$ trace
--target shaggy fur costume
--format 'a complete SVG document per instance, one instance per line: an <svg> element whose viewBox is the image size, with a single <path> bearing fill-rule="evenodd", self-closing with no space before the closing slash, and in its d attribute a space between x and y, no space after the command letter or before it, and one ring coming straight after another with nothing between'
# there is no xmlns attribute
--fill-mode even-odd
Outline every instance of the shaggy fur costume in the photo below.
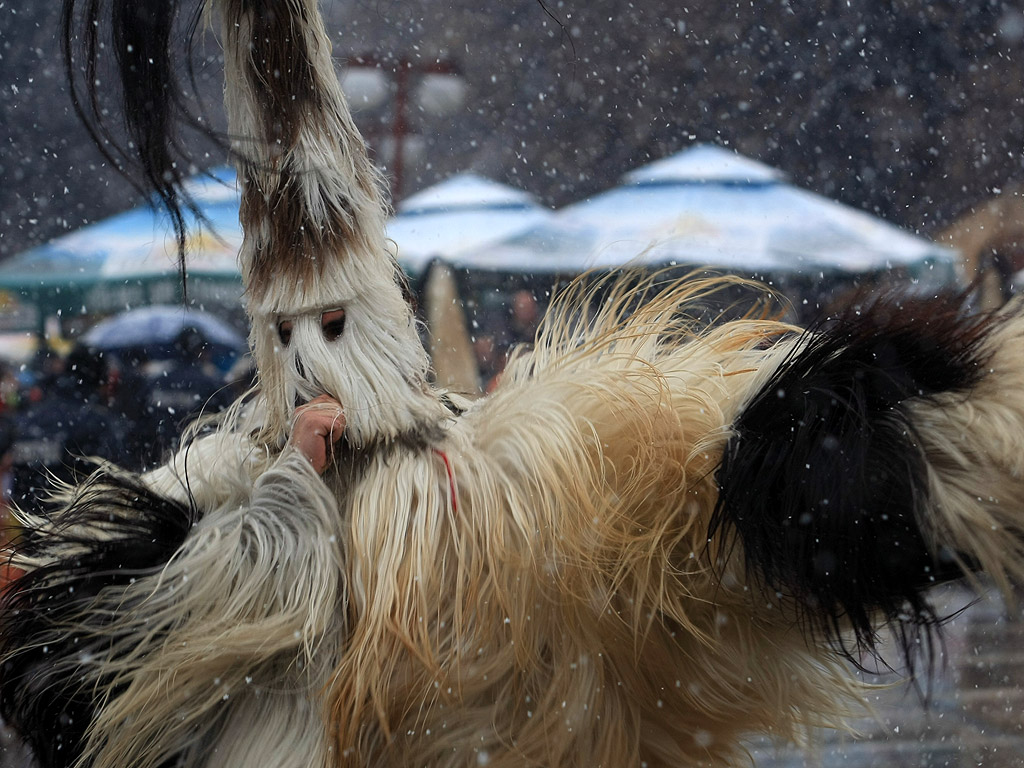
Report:
<svg viewBox="0 0 1024 768"><path fill-rule="evenodd" d="M230 106L243 187L244 271L260 382L251 402L237 404L214 431L195 438L163 467L141 478L106 466L79 485L60 490L53 515L30 519L13 555L26 575L5 589L0 621L2 715L30 740L43 766L290 768L349 766L725 766L745 764L744 739L758 733L800 742L812 726L840 727L861 703L846 657L872 647L886 622L908 639L938 622L923 594L934 583L984 569L1005 587L1024 576L1024 320L1018 311L970 318L957 297L923 302L878 299L804 332L758 314L708 327L693 321L722 283L714 281L578 283L553 304L533 350L514 358L495 394L471 403L427 385L427 361L383 238L383 204L330 69L327 40L312 0L221 0ZM294 404L324 392L344 404L348 427L322 477L288 441ZM321 313L344 308L344 332L328 334ZM159 30L169 17L153 13L144 21ZM148 3L121 0L122 16Z"/></svg>

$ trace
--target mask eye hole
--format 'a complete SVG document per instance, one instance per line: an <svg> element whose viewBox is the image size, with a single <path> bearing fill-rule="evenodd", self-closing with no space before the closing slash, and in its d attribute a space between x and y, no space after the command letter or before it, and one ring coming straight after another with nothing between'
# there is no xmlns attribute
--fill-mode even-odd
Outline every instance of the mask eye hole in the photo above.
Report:
<svg viewBox="0 0 1024 768"><path fill-rule="evenodd" d="M283 320L277 324L277 330L279 338L283 346L288 346L292 335L293 323L291 320Z"/></svg>
<svg viewBox="0 0 1024 768"><path fill-rule="evenodd" d="M337 340L342 334L344 330L346 314L344 309L338 309L324 311L321 316L321 326L324 339L329 342Z"/></svg>

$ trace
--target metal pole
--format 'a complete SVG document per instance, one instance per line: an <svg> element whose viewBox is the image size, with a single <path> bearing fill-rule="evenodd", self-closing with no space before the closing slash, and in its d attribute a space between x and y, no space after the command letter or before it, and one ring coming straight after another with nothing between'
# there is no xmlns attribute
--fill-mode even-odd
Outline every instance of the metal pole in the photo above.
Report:
<svg viewBox="0 0 1024 768"><path fill-rule="evenodd" d="M393 144L393 155L392 159L393 173L392 198L396 203L402 198L404 162L404 138L408 130L408 126L405 115L408 102L408 81L412 63L405 59L400 59L395 71L396 93L392 128Z"/></svg>

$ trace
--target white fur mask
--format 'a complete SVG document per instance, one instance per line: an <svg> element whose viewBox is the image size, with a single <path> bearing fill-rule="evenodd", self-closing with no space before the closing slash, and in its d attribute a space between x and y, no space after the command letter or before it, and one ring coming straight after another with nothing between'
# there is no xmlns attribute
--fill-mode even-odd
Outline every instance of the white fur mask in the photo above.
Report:
<svg viewBox="0 0 1024 768"><path fill-rule="evenodd" d="M281 440L286 434L295 407L325 393L341 402L347 419L346 440L355 446L392 438L435 419L443 412L438 400L427 385L428 359L419 337L416 320L392 274L363 275L372 279L357 287L339 275L325 275L319 285L296 291L296 285L283 280L252 308L252 344L266 408L264 427L270 440Z"/></svg>
<svg viewBox="0 0 1024 768"><path fill-rule="evenodd" d="M225 99L242 188L240 218L245 236L239 255L252 326L251 345L261 384L264 413L255 414L267 443L278 444L287 436L295 406L324 393L337 399L346 411L346 441L357 446L394 437L437 420L443 406L427 385L428 360L411 310L402 293L397 264L385 245L384 179L370 163L334 71L330 41L313 0L290 0L264 12L257 3L224 4ZM324 310L345 311L342 332L325 334L320 321ZM282 322L291 330L285 345L280 332Z"/></svg>

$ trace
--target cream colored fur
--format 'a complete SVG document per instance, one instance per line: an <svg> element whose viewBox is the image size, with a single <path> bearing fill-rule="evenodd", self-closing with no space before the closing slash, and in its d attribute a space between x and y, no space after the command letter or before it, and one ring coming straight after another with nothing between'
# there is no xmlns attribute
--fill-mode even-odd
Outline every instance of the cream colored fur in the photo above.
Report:
<svg viewBox="0 0 1024 768"><path fill-rule="evenodd" d="M714 474L736 415L798 343L789 326L755 316L706 329L687 319L722 283L678 281L640 303L634 279L617 283L600 309L582 282L552 309L535 349L512 360L497 391L457 416L426 383L428 362L383 239L386 208L335 79L315 0L280 0L282 45L301 35L322 113L267 116L261 87L274 88L252 55L254 20L236 0L221 0L229 116L244 183L242 212L265 212L246 221L241 257L261 389L249 404L236 406L214 434L199 439L146 479L158 491L196 504L204 516L161 572L101 592L89 610L111 616L108 627L90 634L86 622L66 628L82 635L84 657L61 661L68 674L82 674L101 699L81 764L104 768L155 768L174 755L202 768L468 767L481 765L607 768L747 765L742 740L756 733L799 742L813 726L839 727L860 704L857 686L839 655L801 630L795 607L768 594L743 569L743 552L706 537L717 494ZM1021 499L1022 366L1022 320L1015 319L993 341L993 372L968 399L914 403L934 473L929 480L941 507L933 538L971 552L1004 581L1022 576L1016 500ZM287 442L295 403L328 393L344 406L347 425L341 457L321 478ZM277 273L260 261L268 252L289 257L290 236L325 248ZM345 333L329 343L320 332L321 311L345 308ZM284 143L266 132L276 116L297 127ZM295 219L311 230L281 235L276 225ZM277 332L282 319L294 324L287 346ZM293 210L269 210L270 199L288 200Z"/></svg>
<svg viewBox="0 0 1024 768"><path fill-rule="evenodd" d="M355 622L331 690L331 721L345 765L411 765L680 766L743 764L742 736L758 731L798 740L808 725L839 725L852 703L854 686L835 657L809 644L784 610L751 588L735 563L713 563L706 531L716 493L713 474L734 413L789 348L784 342L767 354L757 346L787 330L774 322L749 320L690 337L678 327L677 305L708 287L699 285L677 288L624 321L614 308L584 333L576 321L584 303L570 301L534 353L515 360L496 395L476 404L449 429L443 444L459 489L453 506L443 460L428 452L375 463L351 501L352 543L348 565Z"/></svg>
<svg viewBox="0 0 1024 768"><path fill-rule="evenodd" d="M250 441L259 412L236 412L220 433L202 439L148 478L154 489L184 499L186 484L205 516L164 570L102 600L131 638L115 649L97 651L97 670L116 666L128 688L103 706L90 732L88 756L97 768L150 768L176 752L188 753L190 766L250 766L701 765L743 764L742 737L756 732L799 741L809 725L838 726L856 700L855 687L834 655L809 643L780 607L749 586L735 563L714 563L705 531L716 493L712 475L734 414L789 348L783 340L767 353L759 347L789 327L752 318L693 335L680 322L679 307L709 286L679 285L626 320L619 316L627 297L584 330L582 296L563 306L535 352L514 360L498 393L443 423L443 436L434 447L377 452L361 473L343 465L320 480L291 448L278 455Z"/></svg>
<svg viewBox="0 0 1024 768"><path fill-rule="evenodd" d="M973 558L1012 602L1012 584L1024 583L1024 515L1020 512L1024 495L1024 422L1022 400L1024 393L1024 323L1019 300L1004 308L1002 323L986 341L987 371L969 396L943 394L934 402L917 402L912 405L912 418L929 463L928 488L936 504L935 545L953 544L955 550Z"/></svg>

